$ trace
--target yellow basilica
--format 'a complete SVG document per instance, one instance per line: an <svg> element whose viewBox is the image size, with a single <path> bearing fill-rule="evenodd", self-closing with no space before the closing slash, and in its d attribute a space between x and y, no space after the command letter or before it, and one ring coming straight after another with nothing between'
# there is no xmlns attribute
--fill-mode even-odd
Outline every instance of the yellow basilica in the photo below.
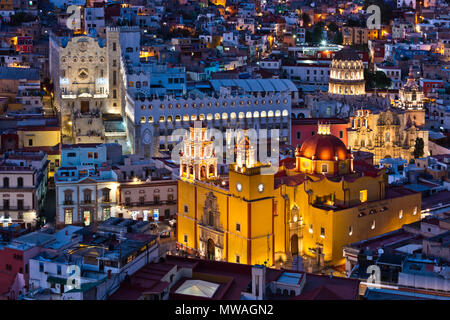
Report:
<svg viewBox="0 0 450 320"><path fill-rule="evenodd" d="M217 160L206 127L192 128L185 139L180 158L180 178L178 185L177 245L182 249L205 258L248 264L264 264L272 266L280 262L292 261L293 256L300 255L311 265L318 267L329 265L338 265L344 263L342 246L400 228L404 224L420 220L421 196L404 188L388 186L384 169L378 169L367 163L354 161L353 156L341 140L331 134L329 125L320 123L318 133L308 139L297 149L295 161L282 160L277 174L267 174L262 170L270 165L256 161L255 152L248 143L236 153L236 163L229 166L228 176L218 176L217 171Z"/></svg>

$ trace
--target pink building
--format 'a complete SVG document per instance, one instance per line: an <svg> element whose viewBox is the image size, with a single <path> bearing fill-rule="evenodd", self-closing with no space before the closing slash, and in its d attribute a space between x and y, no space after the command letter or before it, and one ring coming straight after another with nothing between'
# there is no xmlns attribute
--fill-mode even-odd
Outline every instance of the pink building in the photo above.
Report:
<svg viewBox="0 0 450 320"><path fill-rule="evenodd" d="M331 134L341 139L347 147L347 129L350 125L348 121L344 119L334 118L328 118L324 119L320 118L306 118L302 119L291 119L291 144L294 146L300 145L309 137L317 133L318 125L319 122L326 122L330 124L330 130Z"/></svg>

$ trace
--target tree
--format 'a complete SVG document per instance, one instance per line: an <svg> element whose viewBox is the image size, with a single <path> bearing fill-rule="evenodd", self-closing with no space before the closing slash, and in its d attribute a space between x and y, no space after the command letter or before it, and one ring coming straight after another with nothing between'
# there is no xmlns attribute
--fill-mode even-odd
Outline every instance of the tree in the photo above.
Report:
<svg viewBox="0 0 450 320"><path fill-rule="evenodd" d="M392 83L392 80L388 77L387 77L385 73L381 71L377 71L375 74L375 84L376 88L381 89L386 89L390 87Z"/></svg>
<svg viewBox="0 0 450 320"><path fill-rule="evenodd" d="M338 32L339 30L339 28L335 22L331 22L328 26L328 29L333 32Z"/></svg>
<svg viewBox="0 0 450 320"><path fill-rule="evenodd" d="M414 152L413 151L414 157L415 159L423 157L424 153L424 143L423 139L418 137L417 139L416 137Z"/></svg>
<svg viewBox="0 0 450 320"><path fill-rule="evenodd" d="M366 89L370 89L374 88L381 89L386 89L390 87L392 83L392 80L386 76L384 72L380 71L378 71L374 73L370 72L368 69L364 69L364 78L366 82Z"/></svg>
<svg viewBox="0 0 450 320"><path fill-rule="evenodd" d="M311 22L311 20L310 16L306 13L302 13L302 16L301 16L303 23L303 27L307 27Z"/></svg>
<svg viewBox="0 0 450 320"><path fill-rule="evenodd" d="M342 44L343 42L343 37L342 32L338 31L335 35L332 40L332 43L337 44Z"/></svg>

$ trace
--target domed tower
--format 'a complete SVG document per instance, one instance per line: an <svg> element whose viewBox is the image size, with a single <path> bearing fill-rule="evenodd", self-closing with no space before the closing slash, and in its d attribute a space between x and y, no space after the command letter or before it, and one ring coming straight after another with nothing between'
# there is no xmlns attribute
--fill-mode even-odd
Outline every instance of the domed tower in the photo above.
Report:
<svg viewBox="0 0 450 320"><path fill-rule="evenodd" d="M306 173L314 173L330 175L343 175L353 171L353 157L350 151L340 139L330 133L330 124L324 123L318 123L318 133L310 137L304 141L300 148L297 148L296 153L296 170Z"/></svg>
<svg viewBox="0 0 450 320"><path fill-rule="evenodd" d="M349 47L346 47L335 54L331 64L329 83L329 88L328 92L331 94L344 95L361 95L365 94L364 66L362 60L356 52Z"/></svg>
<svg viewBox="0 0 450 320"><path fill-rule="evenodd" d="M398 106L404 109L415 110L419 110L423 109L423 104L424 94L422 89L417 83L413 75L412 68L410 68L409 75L406 83L399 91L399 102Z"/></svg>
<svg viewBox="0 0 450 320"><path fill-rule="evenodd" d="M406 121L408 125L415 124L413 125L420 127L424 125L425 123L424 95L423 90L419 85L414 78L412 68L411 66L409 73L409 76L406 83L399 91L399 98L396 104L397 107L405 110L407 115L407 119Z"/></svg>

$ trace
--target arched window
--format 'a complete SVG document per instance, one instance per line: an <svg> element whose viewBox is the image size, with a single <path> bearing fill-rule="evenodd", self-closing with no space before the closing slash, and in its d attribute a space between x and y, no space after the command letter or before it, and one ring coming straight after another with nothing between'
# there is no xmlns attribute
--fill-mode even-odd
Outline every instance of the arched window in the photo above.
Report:
<svg viewBox="0 0 450 320"><path fill-rule="evenodd" d="M236 117L236 113L232 112L230 115L231 120L232 119L235 119Z"/></svg>
<svg viewBox="0 0 450 320"><path fill-rule="evenodd" d="M172 116L168 116L167 119L168 122L172 122L173 121L173 117Z"/></svg>
<svg viewBox="0 0 450 320"><path fill-rule="evenodd" d="M140 122L141 123L145 123L146 121L146 117L144 116L142 116Z"/></svg>
<svg viewBox="0 0 450 320"><path fill-rule="evenodd" d="M217 112L214 116L215 120L220 120L221 118L220 114L218 113Z"/></svg>
<svg viewBox="0 0 450 320"><path fill-rule="evenodd" d="M257 111L256 111L253 113L253 117L256 118L260 117L259 116L259 112Z"/></svg>
<svg viewBox="0 0 450 320"><path fill-rule="evenodd" d="M213 115L211 114L207 114L207 120L212 120L213 119Z"/></svg>
<svg viewBox="0 0 450 320"><path fill-rule="evenodd" d="M164 116L160 116L159 121L160 122L164 122L165 121L165 117Z"/></svg>
<svg viewBox="0 0 450 320"><path fill-rule="evenodd" d="M197 119L197 115L191 115L191 120L194 121Z"/></svg>
<svg viewBox="0 0 450 320"><path fill-rule="evenodd" d="M281 111L280 110L276 110L275 112L275 116L278 117L282 116L281 115Z"/></svg>
<svg viewBox="0 0 450 320"><path fill-rule="evenodd" d="M199 116L199 120L205 120L205 115L204 114L200 114Z"/></svg>
<svg viewBox="0 0 450 320"><path fill-rule="evenodd" d="M273 117L274 116L274 112L271 110L269 111L268 112L268 117Z"/></svg>
<svg viewBox="0 0 450 320"><path fill-rule="evenodd" d="M176 115L175 119L176 121L180 121L181 120L181 116L180 115Z"/></svg>
<svg viewBox="0 0 450 320"><path fill-rule="evenodd" d="M253 118L252 117L252 112L247 112L246 114L246 118L249 119Z"/></svg>
<svg viewBox="0 0 450 320"><path fill-rule="evenodd" d="M266 111L262 111L261 113L261 117L267 117L267 115Z"/></svg>
<svg viewBox="0 0 450 320"><path fill-rule="evenodd" d="M189 121L189 115L184 115L183 117L183 121Z"/></svg>
<svg viewBox="0 0 450 320"><path fill-rule="evenodd" d="M223 113L222 115L222 119L226 120L227 118L228 120L228 114L227 113Z"/></svg>
<svg viewBox="0 0 450 320"><path fill-rule="evenodd" d="M239 112L239 119L243 119L245 116L243 112Z"/></svg>
<svg viewBox="0 0 450 320"><path fill-rule="evenodd" d="M153 118L154 117L150 116L148 118L148 123L153 123Z"/></svg>
<svg viewBox="0 0 450 320"><path fill-rule="evenodd" d="M282 112L282 116L287 117L289 114L288 110L284 109Z"/></svg>

